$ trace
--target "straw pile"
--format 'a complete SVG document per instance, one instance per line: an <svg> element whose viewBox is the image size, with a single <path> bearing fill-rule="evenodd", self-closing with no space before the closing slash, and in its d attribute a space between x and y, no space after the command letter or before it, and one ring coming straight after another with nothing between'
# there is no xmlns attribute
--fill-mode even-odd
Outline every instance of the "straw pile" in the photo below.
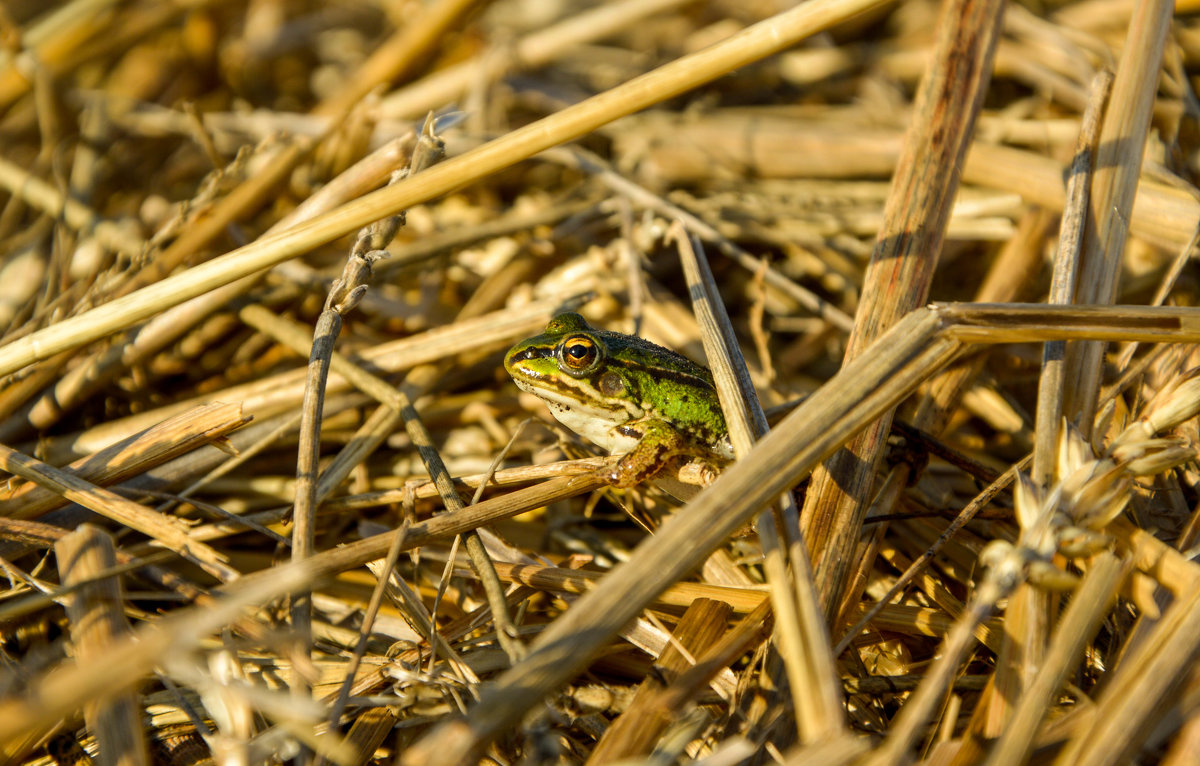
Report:
<svg viewBox="0 0 1200 766"><path fill-rule="evenodd" d="M1200 220L1196 2L1114 0L1004 6L1001 0L760 0L470 1L398 2L7 0L0 8L0 561L7 585L0 599L0 761L16 763L473 763L1102 764L1200 762L1200 564L1200 462L1197 281L1190 261ZM600 478L612 459L552 421L543 402L514 388L499 359L561 309L579 310L598 326L651 338L713 366L738 460L702 491L659 482L619 491Z"/></svg>

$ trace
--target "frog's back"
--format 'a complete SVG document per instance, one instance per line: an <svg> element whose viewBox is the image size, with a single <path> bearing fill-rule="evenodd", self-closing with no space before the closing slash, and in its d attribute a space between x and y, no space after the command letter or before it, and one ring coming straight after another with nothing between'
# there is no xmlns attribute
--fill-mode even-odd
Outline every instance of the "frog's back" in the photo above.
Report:
<svg viewBox="0 0 1200 766"><path fill-rule="evenodd" d="M629 378L643 409L674 424L704 444L717 445L727 440L727 429L711 373L708 369L673 351L636 336L600 331L611 352L610 364L621 365L629 374Z"/></svg>

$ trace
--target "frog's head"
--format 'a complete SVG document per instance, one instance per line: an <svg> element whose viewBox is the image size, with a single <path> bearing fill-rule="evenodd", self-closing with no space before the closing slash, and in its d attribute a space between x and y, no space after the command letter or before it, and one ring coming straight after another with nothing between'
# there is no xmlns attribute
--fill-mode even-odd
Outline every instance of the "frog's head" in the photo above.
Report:
<svg viewBox="0 0 1200 766"><path fill-rule="evenodd" d="M543 333L518 343L509 350L504 359L505 368L520 388L546 400L558 415L565 409L577 412L584 411L594 417L620 422L639 416L637 406L631 402L625 377L609 363L611 348L608 338L613 334L595 330L579 314L567 312L557 315L550 322Z"/></svg>

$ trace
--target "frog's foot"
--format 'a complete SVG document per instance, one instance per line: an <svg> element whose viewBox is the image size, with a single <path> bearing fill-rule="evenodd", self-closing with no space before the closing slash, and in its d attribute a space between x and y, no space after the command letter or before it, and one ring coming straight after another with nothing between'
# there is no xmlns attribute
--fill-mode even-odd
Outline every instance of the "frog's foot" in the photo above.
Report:
<svg viewBox="0 0 1200 766"><path fill-rule="evenodd" d="M611 484L621 488L629 488L653 478L674 462L674 458L689 449L690 445L688 441L679 431L662 421L648 421L637 425L640 437L634 449L622 457L615 466L604 478Z"/></svg>

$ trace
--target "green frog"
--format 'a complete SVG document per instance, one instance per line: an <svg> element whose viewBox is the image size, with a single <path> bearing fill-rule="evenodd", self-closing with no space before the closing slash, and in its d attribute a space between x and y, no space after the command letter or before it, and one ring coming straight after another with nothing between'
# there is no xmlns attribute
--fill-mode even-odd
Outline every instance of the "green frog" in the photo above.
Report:
<svg viewBox="0 0 1200 766"><path fill-rule="evenodd" d="M671 468L683 482L709 484L722 466L733 460L733 451L711 373L707 369L670 350L635 336L594 329L577 313L562 313L552 319L543 333L515 344L507 353L503 364L518 386L546 401L555 417L567 427L615 455L624 455L604 477L617 487L631 487Z"/></svg>

